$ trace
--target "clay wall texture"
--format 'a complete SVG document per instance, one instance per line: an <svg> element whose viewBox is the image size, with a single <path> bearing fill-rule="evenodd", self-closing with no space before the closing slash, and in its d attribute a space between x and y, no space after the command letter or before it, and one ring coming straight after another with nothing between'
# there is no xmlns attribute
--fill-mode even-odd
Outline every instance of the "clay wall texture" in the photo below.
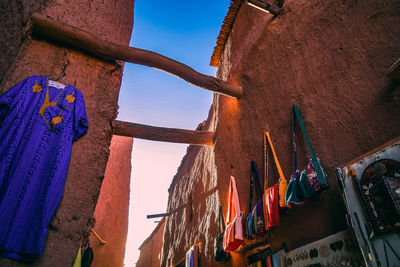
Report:
<svg viewBox="0 0 400 267"><path fill-rule="evenodd" d="M263 174L263 131L272 131L272 139L286 178L290 177L292 170L291 124L291 104L299 105L315 151L327 171L330 188L319 200L304 206L293 207L289 214L281 217L281 225L269 231L265 239L276 252L284 242L292 249L319 239L346 228L345 208L341 199L334 171L336 167L400 135L400 102L391 94L398 84L388 78L386 71L400 55L400 3L395 0L336 1L332 0L324 1L286 0L283 7L284 12L276 17L244 4L239 11L222 55L217 76L225 80L242 85L244 89L244 96L239 100L215 94L209 117L202 130L216 130L215 147L190 147L171 186L168 207L173 214L167 217L163 242L161 266L170 266L183 258L187 250L197 241L202 243L200 258L202 266L214 266L213 246L216 233L218 206L220 202L226 216L229 180L230 174L236 177L242 211L248 213L250 160L256 160L261 174ZM303 169L307 162L307 147L300 132L297 141L299 168ZM243 253L232 253L233 259L222 266L242 266L247 262ZM188 217L192 208L194 217L190 223ZM270 181L269 186L273 185L277 178L276 174ZM193 204L190 208L190 197Z"/></svg>
<svg viewBox="0 0 400 267"><path fill-rule="evenodd" d="M136 267L160 267L160 259L159 255L161 254L163 236L165 224L165 219L162 219L158 224L148 239L145 240L139 248L140 252L140 256L136 264Z"/></svg>
<svg viewBox="0 0 400 267"><path fill-rule="evenodd" d="M131 168L131 158L133 138L114 135L111 142L110 152L104 178L94 214L94 217L96 221L94 229L99 236L108 243L102 244L92 233L90 237L90 244L94 252L94 256L93 267L122 267L124 262L126 241L127 240L129 205Z"/></svg>
<svg viewBox="0 0 400 267"><path fill-rule="evenodd" d="M112 123L116 116L118 107L118 98L122 75L122 68L114 62L105 62L85 52L37 38L32 38L28 35L21 45L14 60L10 64L1 82L0 93L4 92L13 85L31 75L43 75L53 77L64 76L65 80L80 90L84 96L89 124L89 129L86 135L73 144L70 164L66 181L64 195L50 225L48 237L45 244L44 254L30 266L71 266L77 253L81 237L85 241L94 222L92 218L106 167L112 134ZM57 0L50 1L19 1L7 11L22 18L11 23L13 29L21 29L27 16L20 15L18 8L23 8L25 15L37 11L53 19L82 29L102 38L121 44L128 45L133 24L133 9L134 1L128 0L83 1ZM0 266L27 266L5 259L0 259ZM7 25L1 24L2 32ZM15 45L11 43L6 46Z"/></svg>
<svg viewBox="0 0 400 267"><path fill-rule="evenodd" d="M51 2L48 0L36 0L14 1L0 0L0 7L1 12L0 21L0 81L1 81L6 71L12 64L20 48L27 36L27 30L26 26L32 13L37 12L41 12L48 2Z"/></svg>

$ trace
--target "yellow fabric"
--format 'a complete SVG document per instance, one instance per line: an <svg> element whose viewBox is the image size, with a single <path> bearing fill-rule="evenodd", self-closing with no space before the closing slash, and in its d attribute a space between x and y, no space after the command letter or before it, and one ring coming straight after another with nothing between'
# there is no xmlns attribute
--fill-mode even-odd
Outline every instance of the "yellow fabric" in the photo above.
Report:
<svg viewBox="0 0 400 267"><path fill-rule="evenodd" d="M73 267L81 267L82 256L81 251L81 247L80 245L77 255L73 264Z"/></svg>
<svg viewBox="0 0 400 267"><path fill-rule="evenodd" d="M269 132L265 132L265 136L268 140L271 150L273 154L276 165L280 176L278 188L279 188L279 192L280 196L279 203L280 207L284 207L291 208L290 204L286 205L285 201L285 197L288 185L284 175L277 157L271 140L270 134ZM266 139L264 139L264 145L266 151ZM267 170L267 174L268 176L268 168ZM268 177L267 176L267 181L268 181Z"/></svg>

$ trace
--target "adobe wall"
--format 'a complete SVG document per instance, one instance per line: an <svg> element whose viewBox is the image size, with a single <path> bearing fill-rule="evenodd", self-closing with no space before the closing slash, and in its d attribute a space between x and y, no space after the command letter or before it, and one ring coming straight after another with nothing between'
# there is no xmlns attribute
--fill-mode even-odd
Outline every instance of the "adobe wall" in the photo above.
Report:
<svg viewBox="0 0 400 267"><path fill-rule="evenodd" d="M51 223L44 253L40 259L34 262L31 266L71 266L77 253L81 237L87 241L89 229L93 224L93 214L99 193L107 162L112 134L112 123L116 116L118 107L118 98L122 75L122 68L113 62L105 62L86 53L55 43L51 43L41 39L28 36L24 40L15 59L7 70L1 82L1 93L28 76L35 75L41 75L57 77L63 75L65 80L80 90L84 95L89 126L87 134L74 143L63 198ZM24 20L29 16L23 16L19 14L19 8L23 8L25 14L29 14L35 11L35 7L42 7L41 13L58 21L72 25L105 39L125 45L129 44L133 21L133 9L134 1L129 0L111 1L64 1L54 0L52 1L18 1L17 8L7 9L7 16L20 16L20 20L10 22L14 29L21 29L19 24L24 24ZM0 266L27 266L5 259L0 259ZM1 24L2 32L7 25ZM10 42L9 46L15 45Z"/></svg>
<svg viewBox="0 0 400 267"><path fill-rule="evenodd" d="M190 147L170 189L169 210L182 207L166 219L162 258L162 266L169 266L183 257L188 249L197 241L202 242L201 265L213 266L213 245L216 232L218 204L222 204L226 216L229 179L230 175L236 176L242 211L248 212L250 160L254 159L263 174L263 132L270 129L277 154L287 180L292 172L291 122L291 105L296 104L300 107L306 127L317 155L322 161L328 174L329 189L320 200L301 207L294 207L287 216L281 216L281 226L268 232L266 240L275 252L284 242L292 249L321 238L346 228L345 209L339 193L334 172L336 167L400 135L400 102L391 93L399 85L388 78L386 71L400 55L400 7L397 0L363 1L304 1L287 0L284 4L284 13L274 18L268 14L243 4L237 16L220 62L218 77L243 85L244 95L239 101L225 96L215 95L206 130L216 130L215 148L203 147ZM306 145L300 133L298 140L299 168L303 169L307 162ZM222 266L242 266L246 263L244 254L232 253L234 259ZM191 192L195 217L191 223L187 222L188 202ZM277 181L272 179L270 186Z"/></svg>
<svg viewBox="0 0 400 267"><path fill-rule="evenodd" d="M133 138L113 135L110 147L110 152L104 178L94 214L95 223L94 230L107 244L102 244L92 233L90 236L90 244L93 249L94 253L93 267L122 267L124 263L125 251L128 229L129 200L130 192L131 168L131 158Z"/></svg>
<svg viewBox="0 0 400 267"><path fill-rule="evenodd" d="M158 224L148 239L145 240L139 248L140 252L140 256L136 264L136 267L160 267L160 255L162 247L162 242L164 231L165 223L165 219L162 219Z"/></svg>
<svg viewBox="0 0 400 267"><path fill-rule="evenodd" d="M26 26L32 13L41 12L50 1L51 0L29 0L25 1L0 1L0 9L2 12L0 18L0 81L1 81L7 70L12 64L22 44L27 37Z"/></svg>

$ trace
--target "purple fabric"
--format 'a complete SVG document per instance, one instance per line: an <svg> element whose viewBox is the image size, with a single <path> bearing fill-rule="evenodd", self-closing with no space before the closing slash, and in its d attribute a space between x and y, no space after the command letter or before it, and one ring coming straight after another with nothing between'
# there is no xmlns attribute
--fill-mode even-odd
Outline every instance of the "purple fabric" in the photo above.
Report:
<svg viewBox="0 0 400 267"><path fill-rule="evenodd" d="M63 89L52 87L47 87L47 78L43 76L32 76L20 82L0 96L0 256L29 262L42 253L48 230L48 226L62 196L70 158L72 143L87 131L88 126L83 95L74 86L68 85Z"/></svg>
<svg viewBox="0 0 400 267"><path fill-rule="evenodd" d="M321 188L321 186L318 180L317 172L316 172L312 163L312 159L310 159L308 164L306 168L306 169L308 180L311 186L315 192L318 192Z"/></svg>

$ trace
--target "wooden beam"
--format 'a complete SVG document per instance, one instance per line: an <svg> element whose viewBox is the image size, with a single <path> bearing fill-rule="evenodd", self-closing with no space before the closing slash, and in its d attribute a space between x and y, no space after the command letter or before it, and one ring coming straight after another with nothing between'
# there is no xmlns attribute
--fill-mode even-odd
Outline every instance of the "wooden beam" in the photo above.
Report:
<svg viewBox="0 0 400 267"><path fill-rule="evenodd" d="M147 219L156 218L168 216L171 214L169 213L163 213L159 214L155 214L147 215Z"/></svg>
<svg viewBox="0 0 400 267"><path fill-rule="evenodd" d="M39 14L34 14L31 18L33 33L37 34L50 39L60 41L67 44L84 50L107 60L119 60L147 66L159 69L174 75L194 85L204 89L223 94L239 99L242 95L243 90L241 86L229 83L211 76L205 75L198 72L186 65L157 53L147 50L120 45L106 40L101 39L85 31L69 25L63 24Z"/></svg>
<svg viewBox="0 0 400 267"><path fill-rule="evenodd" d="M116 120L115 123L115 130L114 134L119 135L150 140L167 142L180 143L192 144L197 145L202 145L213 146L214 142L214 132L202 131L196 131L180 129L159 127L151 126L140 124L120 121Z"/></svg>
<svg viewBox="0 0 400 267"><path fill-rule="evenodd" d="M396 60L392 66L388 69L388 73L389 77L398 81L400 81L400 58Z"/></svg>

